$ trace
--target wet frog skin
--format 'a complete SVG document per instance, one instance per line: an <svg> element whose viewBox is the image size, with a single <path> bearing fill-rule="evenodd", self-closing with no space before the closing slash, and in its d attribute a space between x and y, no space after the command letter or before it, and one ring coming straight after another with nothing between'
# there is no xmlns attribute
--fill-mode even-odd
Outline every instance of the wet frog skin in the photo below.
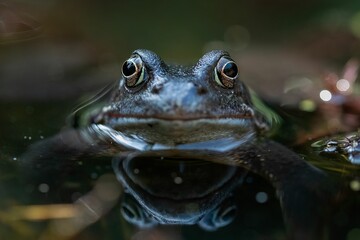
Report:
<svg viewBox="0 0 360 240"><path fill-rule="evenodd" d="M268 125L252 104L250 95L247 88L239 79L239 69L228 53L221 51L212 51L206 54L195 64L189 67L165 64L154 52L146 50L136 50L124 64L122 68L122 76L114 89L109 103L100 109L91 119L88 125L77 129L69 129L32 146L23 158L24 164L35 166L39 169L65 165L79 159L85 159L89 156L123 156L133 153L163 155L179 158L186 156L243 168L260 175L266 179L275 187L283 209L285 221L288 226L290 239L321 239L330 199L326 175L306 162L290 150L262 136Z"/></svg>
<svg viewBox="0 0 360 240"><path fill-rule="evenodd" d="M146 50L137 50L123 65L123 77L119 83L118 89L114 93L110 105L104 107L100 114L95 118L94 123L102 124L129 136L135 136L150 144L161 144L173 146L181 144L213 140L236 135L240 138L253 135L258 128L265 127L258 118L250 101L250 97L246 86L238 80L238 70L236 65L227 53L222 51L214 51L206 54L193 66L188 67L167 65L155 54Z"/></svg>

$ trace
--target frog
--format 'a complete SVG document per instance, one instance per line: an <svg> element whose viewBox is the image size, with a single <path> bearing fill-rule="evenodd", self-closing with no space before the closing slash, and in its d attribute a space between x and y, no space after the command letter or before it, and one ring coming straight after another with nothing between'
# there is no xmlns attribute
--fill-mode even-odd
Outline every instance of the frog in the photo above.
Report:
<svg viewBox="0 0 360 240"><path fill-rule="evenodd" d="M350 164L355 166L360 164L359 155L359 150L360 136L358 132L351 132L349 133L336 135L329 138L323 138L312 143L311 147L315 149L319 154L331 156L337 154L346 159L346 161L352 163Z"/></svg>
<svg viewBox="0 0 360 240"><path fill-rule="evenodd" d="M125 159L133 154L146 157L146 161L151 161L150 156L165 156L171 159L195 159L244 169L260 176L268 181L276 191L282 208L290 239L320 239L332 202L333 190L326 173L307 162L290 149L268 138L265 133L269 130L270 124L259 110L255 106L248 87L240 79L240 68L226 51L214 50L203 55L194 65L188 66L167 64L154 52L143 49L134 51L122 66L121 78L112 88L109 101L93 113L84 126L64 130L54 136L33 145L23 158L23 162L39 169L72 163L76 160L96 156L112 156L117 159ZM189 222L194 223L194 219L181 212L169 212L159 215L164 209L151 207L135 189L128 186L130 194L161 224L180 222L173 217L182 215L181 223ZM196 218L198 222L225 201L225 197L212 202L206 211L204 209ZM126 185L123 173L119 172L119 160L112 164L119 181ZM232 187L221 190L223 186L218 186L218 192L227 193L232 191ZM208 222L204 227L214 225ZM241 182L239 177L235 182ZM125 175L132 174L125 171ZM210 185L210 189L217 185Z"/></svg>

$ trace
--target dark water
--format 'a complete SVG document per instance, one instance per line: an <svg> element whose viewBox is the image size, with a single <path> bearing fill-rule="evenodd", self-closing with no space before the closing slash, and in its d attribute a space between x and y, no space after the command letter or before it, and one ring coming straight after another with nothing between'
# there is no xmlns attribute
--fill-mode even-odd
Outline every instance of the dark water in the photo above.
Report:
<svg viewBox="0 0 360 240"><path fill-rule="evenodd" d="M161 157L136 156L125 158L120 156L114 157L77 157L63 164L56 160L26 165L20 164L24 153L29 145L56 134L64 124L64 120L74 105L72 102L54 102L45 104L1 103L2 114L0 120L1 127L0 170L0 227L1 239L286 239L287 224L283 219L283 215L278 196L269 182L262 178L241 168L206 161L197 158ZM330 207L331 213L326 220L325 239L360 239L359 204L359 167L346 161L343 155L318 155L307 143L294 149L308 161L327 172L329 176L329 186L334 185L336 189L335 200ZM296 212L307 211L308 207L301 205L301 200L294 202L291 208ZM300 216L316 218L322 214L306 212ZM277 136L280 141L285 137ZM304 239L313 237L305 235Z"/></svg>
<svg viewBox="0 0 360 240"><path fill-rule="evenodd" d="M360 190L359 139L354 140L349 136L338 136L331 142L315 138L349 131L358 136L360 91L357 83L360 48L360 22L359 1L271 1L209 1L205 4L192 1L161 2L109 1L108 5L100 1L0 1L0 239L75 239L79 240L92 239L247 239L253 240L287 239L287 235L299 239L360 239ZM274 167L282 167L289 179L282 180L281 184L270 184L269 180L247 171L239 166L228 165L218 156L215 162L201 156L147 155L126 155L81 156L75 151L65 152L78 142L68 137L64 145L56 149L48 140L62 129L76 102L72 99L101 88L121 75L120 63L136 48L150 48L166 59L179 63L192 61L205 51L216 48L229 50L241 69L241 79L263 97L274 99L280 103L272 107L280 112L284 121L272 138L294 151L307 162L322 171L307 173L301 168L290 168L274 163ZM320 91L326 89L339 95L333 83L341 78L352 80L352 89L342 95L344 102L335 102L335 107L321 109L326 103L318 98ZM339 131L323 131L335 115ZM298 110L299 101L311 104L306 107L310 112ZM292 152L280 153L276 157L289 157ZM295 110L282 108L277 105L293 106ZM29 146L41 142L36 148L29 150ZM346 119L349 113L355 115L355 119ZM317 114L313 110L314 106L322 112Z"/></svg>

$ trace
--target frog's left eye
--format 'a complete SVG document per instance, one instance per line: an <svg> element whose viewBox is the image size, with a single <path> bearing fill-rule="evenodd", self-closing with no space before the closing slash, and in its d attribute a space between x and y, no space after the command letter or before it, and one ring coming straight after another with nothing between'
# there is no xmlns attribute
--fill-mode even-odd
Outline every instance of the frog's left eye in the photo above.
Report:
<svg viewBox="0 0 360 240"><path fill-rule="evenodd" d="M215 79L218 84L222 87L227 88L233 88L235 80L238 76L238 68L235 62L229 58L227 57L221 57L216 66L214 70L215 72Z"/></svg>
<svg viewBox="0 0 360 240"><path fill-rule="evenodd" d="M132 57L125 61L122 67L122 74L125 79L126 86L129 87L134 87L138 85L142 82L144 81L144 76L145 70L144 68L142 59L137 55L132 56Z"/></svg>

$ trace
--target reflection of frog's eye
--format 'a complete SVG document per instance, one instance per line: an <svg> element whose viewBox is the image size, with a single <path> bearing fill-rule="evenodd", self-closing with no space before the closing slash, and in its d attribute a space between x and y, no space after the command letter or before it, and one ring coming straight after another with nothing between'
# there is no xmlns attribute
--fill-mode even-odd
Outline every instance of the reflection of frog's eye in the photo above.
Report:
<svg viewBox="0 0 360 240"><path fill-rule="evenodd" d="M232 60L226 57L222 57L218 62L214 70L215 72L215 79L218 84L222 87L227 88L233 88L235 79L238 77L238 68L235 62Z"/></svg>
<svg viewBox="0 0 360 240"><path fill-rule="evenodd" d="M145 70L143 64L143 63L140 57L136 55L133 56L125 61L122 67L122 74L125 79L127 88L128 87L134 87L140 84L144 79L144 74Z"/></svg>

